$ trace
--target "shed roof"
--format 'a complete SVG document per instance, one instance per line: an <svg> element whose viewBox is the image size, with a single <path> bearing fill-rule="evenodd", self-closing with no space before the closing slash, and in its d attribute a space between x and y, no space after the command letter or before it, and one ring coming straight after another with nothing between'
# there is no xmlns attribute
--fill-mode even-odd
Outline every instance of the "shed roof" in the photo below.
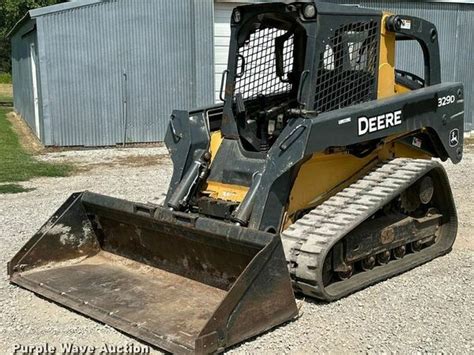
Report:
<svg viewBox="0 0 474 355"><path fill-rule="evenodd" d="M8 32L7 37L10 37L15 34L20 27L27 21L31 19L35 19L42 16L60 12L78 8L92 5L104 2L109 0L77 0L68 2L30 10L18 21L12 29Z"/></svg>
<svg viewBox="0 0 474 355"><path fill-rule="evenodd" d="M12 29L8 32L7 37L11 37L23 24L26 21L30 19L34 19L41 16L60 12L104 2L108 1L110 0L76 0L63 3L49 6L35 9L28 11L15 25ZM430 2L453 3L474 4L474 0L420 0L423 2ZM270 1L279 1L277 0L214 0L215 2L222 3L228 2L229 3L233 3L237 2L242 3L252 3ZM324 1L331 1L329 0L321 0Z"/></svg>

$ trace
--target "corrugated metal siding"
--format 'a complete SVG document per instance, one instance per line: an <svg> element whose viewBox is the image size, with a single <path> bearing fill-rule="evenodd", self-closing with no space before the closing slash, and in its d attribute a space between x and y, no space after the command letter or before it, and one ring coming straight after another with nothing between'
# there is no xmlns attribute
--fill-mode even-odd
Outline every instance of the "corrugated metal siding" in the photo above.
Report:
<svg viewBox="0 0 474 355"><path fill-rule="evenodd" d="M208 1L198 0L194 2L194 39L193 43L195 48L196 68L197 103L207 104L214 101L214 64L212 60L214 53L213 25L214 21L214 8L212 0Z"/></svg>
<svg viewBox="0 0 474 355"><path fill-rule="evenodd" d="M460 10L458 20L458 32L455 67L456 67L454 80L463 82L465 89L465 95L466 121L465 128L468 132L474 130L474 53L474 6L468 5L460 5ZM470 116L471 121L468 120Z"/></svg>
<svg viewBox="0 0 474 355"><path fill-rule="evenodd" d="M215 89L215 98L216 102L220 102L219 95L222 73L227 67L229 43L231 30L230 29L230 20L233 8L240 5L239 3L216 3L214 13L214 51L215 83L214 87Z"/></svg>
<svg viewBox="0 0 474 355"><path fill-rule="evenodd" d="M23 31L18 31L12 38L12 70L13 80L14 102L14 106L16 110L24 119L33 131L36 132L34 108L34 101L32 79L31 45L36 43L36 31L33 30L35 21L31 20L23 26Z"/></svg>
<svg viewBox="0 0 474 355"><path fill-rule="evenodd" d="M423 18L435 24L439 32L441 71L443 82L456 81L464 82L465 90L465 131L473 130L474 110L474 74L472 49L474 48L473 34L474 30L473 12L474 6L451 3L434 3L410 1L376 1L332 0L331 2L343 4L359 4L364 7L386 10L399 14L411 15ZM405 42L398 45L396 62L399 69L406 70L423 77L423 61L422 52L418 44Z"/></svg>
<svg viewBox="0 0 474 355"><path fill-rule="evenodd" d="M169 115L174 108L187 109L212 103L214 98L213 91L213 67L209 60L213 55L212 33L212 2L197 0L175 0L170 7L170 2L150 0L114 0L37 17L43 100L43 115L46 145L69 146L103 146L126 142L154 142L163 140L166 131Z"/></svg>

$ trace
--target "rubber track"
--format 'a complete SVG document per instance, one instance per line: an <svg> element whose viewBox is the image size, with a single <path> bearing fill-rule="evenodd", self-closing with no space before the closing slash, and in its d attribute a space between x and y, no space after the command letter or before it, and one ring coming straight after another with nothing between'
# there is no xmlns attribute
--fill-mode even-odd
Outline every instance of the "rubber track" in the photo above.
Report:
<svg viewBox="0 0 474 355"><path fill-rule="evenodd" d="M397 196L429 171L435 168L443 168L438 162L430 160L397 158L381 165L356 182L322 203L285 230L282 234L282 240L295 290L316 298L328 301L340 298L369 285L414 267L450 250L438 250L432 255L421 255L406 261L404 265L400 264L406 259L397 260L398 264L394 268L391 261L387 266L392 266L382 270L384 266L358 274L359 280L354 277L346 281L341 281L328 286L331 290L326 289L323 283L322 273L325 259L332 247L352 230Z"/></svg>

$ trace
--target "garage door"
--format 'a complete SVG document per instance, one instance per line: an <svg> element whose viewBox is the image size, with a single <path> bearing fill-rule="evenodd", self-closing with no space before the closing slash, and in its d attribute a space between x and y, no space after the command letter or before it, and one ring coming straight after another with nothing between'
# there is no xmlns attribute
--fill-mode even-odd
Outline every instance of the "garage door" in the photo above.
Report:
<svg viewBox="0 0 474 355"><path fill-rule="evenodd" d="M219 95L222 73L227 68L228 52L230 33L230 22L232 11L235 7L242 4L237 3L215 3L214 18L214 33L215 79L215 94L216 102L220 102Z"/></svg>

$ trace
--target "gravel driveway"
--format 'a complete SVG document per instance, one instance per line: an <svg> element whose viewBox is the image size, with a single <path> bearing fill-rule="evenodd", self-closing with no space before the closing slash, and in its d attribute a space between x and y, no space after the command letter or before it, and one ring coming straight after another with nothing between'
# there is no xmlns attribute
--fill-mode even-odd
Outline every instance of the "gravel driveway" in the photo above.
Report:
<svg viewBox="0 0 474 355"><path fill-rule="evenodd" d="M452 182L460 219L460 231L453 252L405 274L373 286L337 302L325 304L299 298L302 314L299 319L233 349L229 352L291 352L318 353L361 352L413 352L474 353L474 332L473 327L474 293L473 276L474 246L471 235L474 230L474 149L468 146L462 165L446 164ZM5 270L7 262L73 191L87 190L142 202L156 200L166 188L172 169L164 148L141 148L50 153L42 156L42 160L71 161L82 168L80 174L66 178L40 178L24 184L34 191L15 195L0 195L0 263ZM0 354L11 353L16 344L35 345L70 343L100 347L104 344L121 345L138 342L119 332L39 298L29 292L9 285L5 271L0 279Z"/></svg>

